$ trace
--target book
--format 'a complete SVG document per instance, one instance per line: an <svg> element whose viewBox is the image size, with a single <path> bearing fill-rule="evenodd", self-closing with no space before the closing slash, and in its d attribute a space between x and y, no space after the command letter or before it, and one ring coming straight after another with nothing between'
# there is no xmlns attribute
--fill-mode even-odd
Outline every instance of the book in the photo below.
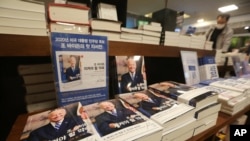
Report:
<svg viewBox="0 0 250 141"><path fill-rule="evenodd" d="M120 39L121 33L119 32L113 31L99 30L91 30L91 35L100 36L106 36L107 37L109 41L120 41Z"/></svg>
<svg viewBox="0 0 250 141"><path fill-rule="evenodd" d="M159 124L163 127L163 134L169 131L173 128L184 123L185 122L189 119L192 119L194 116L194 107L187 104L181 103L175 100L160 95L149 90L143 90L145 91L140 91L132 93L126 93L117 95L117 98L118 97L126 102L151 119Z"/></svg>
<svg viewBox="0 0 250 141"><path fill-rule="evenodd" d="M138 29L151 31L160 32L162 31L162 27L161 26L157 26L146 24L142 25L141 24L138 28Z"/></svg>
<svg viewBox="0 0 250 141"><path fill-rule="evenodd" d="M150 141L154 140L156 141L160 141L162 136L162 127L158 124L145 116L135 109L123 101L119 99L108 99L110 100L105 100L98 103L89 104L84 106L85 110L92 122L95 128L98 132L98 134L103 141L133 140L140 141Z"/></svg>
<svg viewBox="0 0 250 141"><path fill-rule="evenodd" d="M188 85L198 84L200 81L200 77L198 63L198 59L197 52L193 51L185 51L181 50L180 55L181 53L181 59L183 67L183 71L185 80L185 83Z"/></svg>
<svg viewBox="0 0 250 141"><path fill-rule="evenodd" d="M35 113L30 114L28 117L21 136L20 139L23 140L68 140L73 141L80 140L84 141L91 140L99 140L95 130L92 124L89 123L91 123L90 119L86 118L83 117L80 112L83 107L82 107L81 103L76 102L62 107L56 107L45 110L47 111L42 111ZM60 124L60 125L56 124L59 120ZM53 117L58 116L55 118ZM60 114L60 116L57 115Z"/></svg>
<svg viewBox="0 0 250 141"><path fill-rule="evenodd" d="M24 85L26 91L26 95L31 94L45 92L55 90L55 86L54 81L52 82L44 83L30 84Z"/></svg>
<svg viewBox="0 0 250 141"><path fill-rule="evenodd" d="M54 75L55 81L55 85L57 92L57 97L58 105L61 106L76 102L82 102L82 104L88 104L108 99L108 73L109 75L108 66L108 42L107 37L101 36L97 36L82 34L61 33L51 32L50 34L51 54L53 65Z"/></svg>
<svg viewBox="0 0 250 141"><path fill-rule="evenodd" d="M109 20L118 21L118 19L116 5L105 3L101 2L99 3L98 4L98 15L97 15L99 19L105 19Z"/></svg>
<svg viewBox="0 0 250 141"><path fill-rule="evenodd" d="M32 13L35 12L44 13L45 5L44 7L44 2L40 2L34 3L36 2L32 3L34 2L25 2L18 0L10 0L12 1L6 0L1 0L1 5L0 7L5 8L14 9L28 11ZM27 8L28 7L30 8Z"/></svg>
<svg viewBox="0 0 250 141"><path fill-rule="evenodd" d="M46 24L45 20L32 20L26 19L14 18L4 17L0 17L1 22L0 25L1 26L17 27L30 28L37 28L46 29Z"/></svg>
<svg viewBox="0 0 250 141"><path fill-rule="evenodd" d="M194 117L197 119L201 119L205 117L215 113L217 112L218 113L221 109L221 105L223 105L219 102L215 102L213 103L208 105L200 109L195 112Z"/></svg>
<svg viewBox="0 0 250 141"><path fill-rule="evenodd" d="M52 65L51 63L43 63L39 64L22 64L18 65L17 70L20 76L21 75L34 74L47 73L51 73L53 72Z"/></svg>
<svg viewBox="0 0 250 141"><path fill-rule="evenodd" d="M52 72L51 73L47 73L35 74L26 75L22 75L23 80L25 85L34 84L41 83L54 82L54 76Z"/></svg>
<svg viewBox="0 0 250 141"><path fill-rule="evenodd" d="M121 27L121 32L130 33L138 34L142 34L144 31L139 29L133 28L131 28Z"/></svg>
<svg viewBox="0 0 250 141"><path fill-rule="evenodd" d="M47 91L49 92L44 92L33 94L31 94L25 95L25 100L26 104L38 103L39 102L50 100L55 100L56 98L56 92L54 91Z"/></svg>
<svg viewBox="0 0 250 141"><path fill-rule="evenodd" d="M40 112L41 111L47 110L52 108L56 108L57 107L57 103L55 99L53 99L51 100L43 101L35 103L31 103L26 105L26 109L28 113Z"/></svg>
<svg viewBox="0 0 250 141"><path fill-rule="evenodd" d="M50 21L55 22L61 22L77 24L84 24L88 25L89 24L90 12L90 8L86 6L76 5L67 4L55 3L49 3L48 6L48 17ZM80 15L82 16L79 16Z"/></svg>
<svg viewBox="0 0 250 141"><path fill-rule="evenodd" d="M199 65L200 77L200 81L202 81L208 79L212 79L219 78L219 72L218 74L217 64L216 64L214 56L204 56L200 58L198 58Z"/></svg>
<svg viewBox="0 0 250 141"><path fill-rule="evenodd" d="M142 40L142 35L140 34L131 33L127 32L121 32L120 38L122 39L133 40L138 40L140 43Z"/></svg>
<svg viewBox="0 0 250 141"><path fill-rule="evenodd" d="M60 23L50 22L49 25L49 31L52 32L70 33L81 34L90 34L90 25L74 24L64 23Z"/></svg>
<svg viewBox="0 0 250 141"><path fill-rule="evenodd" d="M91 20L90 18L91 29L94 30L101 30L108 31L121 32L121 24L123 24L119 21L117 21L102 19L92 18Z"/></svg>
<svg viewBox="0 0 250 141"><path fill-rule="evenodd" d="M122 93L132 92L139 91L147 89L147 82L145 66L144 56L115 56L116 68L116 72L117 72L114 77L116 80L117 84L116 86L118 90L117 94Z"/></svg>
<svg viewBox="0 0 250 141"><path fill-rule="evenodd" d="M48 36L47 31L47 29L45 28L32 28L18 27L2 26L0 26L0 33L5 34L20 35L24 35L39 36Z"/></svg>
<svg viewBox="0 0 250 141"><path fill-rule="evenodd" d="M44 11L42 12L43 11L39 12L35 12L25 11L28 9L24 10L14 9L2 7L0 7L0 17L10 18L14 18L23 19L32 20L45 21L45 16Z"/></svg>
<svg viewBox="0 0 250 141"><path fill-rule="evenodd" d="M195 87L184 85L186 84L177 83L173 81L166 81L164 82L152 84L148 86L148 89L152 89L151 90L158 93L176 100L182 103L188 104L192 106L196 107L195 110L196 111L200 109L209 104L216 102L218 99L218 93L209 90L204 88L193 88Z"/></svg>

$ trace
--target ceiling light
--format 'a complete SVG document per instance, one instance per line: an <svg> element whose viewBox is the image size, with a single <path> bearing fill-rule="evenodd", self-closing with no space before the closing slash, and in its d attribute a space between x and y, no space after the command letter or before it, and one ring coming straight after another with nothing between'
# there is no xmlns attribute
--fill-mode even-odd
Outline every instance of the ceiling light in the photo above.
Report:
<svg viewBox="0 0 250 141"><path fill-rule="evenodd" d="M218 8L218 12L219 11L223 13L235 10L239 9L238 8L237 6L233 4L234 5L230 5Z"/></svg>
<svg viewBox="0 0 250 141"><path fill-rule="evenodd" d="M245 30L249 29L249 26L245 26L244 28Z"/></svg>
<svg viewBox="0 0 250 141"><path fill-rule="evenodd" d="M204 22L204 19L198 19L197 22L200 23Z"/></svg>
<svg viewBox="0 0 250 141"><path fill-rule="evenodd" d="M183 19L189 18L191 16L189 15L185 13L184 13L183 17L185 18Z"/></svg>

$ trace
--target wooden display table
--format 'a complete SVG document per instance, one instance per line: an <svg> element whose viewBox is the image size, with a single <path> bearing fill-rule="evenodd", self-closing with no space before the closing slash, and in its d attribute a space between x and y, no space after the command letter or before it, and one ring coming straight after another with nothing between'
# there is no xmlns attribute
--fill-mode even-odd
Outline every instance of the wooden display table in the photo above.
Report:
<svg viewBox="0 0 250 141"><path fill-rule="evenodd" d="M250 111L250 105L243 110L233 116L228 115L224 113L220 112L217 120L217 124L211 128L195 136L194 136L187 141L202 141L207 138L216 133L222 128L227 125L233 122L238 118L247 112ZM26 121L28 117L28 114L23 114L18 116L8 136L6 141L16 141L20 140L21 135L25 125Z"/></svg>

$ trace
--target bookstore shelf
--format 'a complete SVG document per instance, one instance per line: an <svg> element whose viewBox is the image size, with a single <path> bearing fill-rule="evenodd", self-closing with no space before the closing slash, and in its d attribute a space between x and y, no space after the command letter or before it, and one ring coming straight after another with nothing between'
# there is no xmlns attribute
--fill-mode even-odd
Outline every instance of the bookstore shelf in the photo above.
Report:
<svg viewBox="0 0 250 141"><path fill-rule="evenodd" d="M0 34L0 38L3 42L0 48L0 56L4 57L17 56L50 56L50 42L48 36L34 36L20 35ZM109 41L109 56L122 55L141 55L153 57L180 57L180 50L195 51L197 52L198 57L201 57L205 55L215 55L215 52L206 50L195 49L183 48L179 47L165 46L146 44L137 43L125 42L113 41Z"/></svg>

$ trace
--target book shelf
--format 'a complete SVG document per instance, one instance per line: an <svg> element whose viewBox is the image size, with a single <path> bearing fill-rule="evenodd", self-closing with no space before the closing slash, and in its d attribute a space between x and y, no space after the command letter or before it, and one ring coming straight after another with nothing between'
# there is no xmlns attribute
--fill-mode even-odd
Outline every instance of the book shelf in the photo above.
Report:
<svg viewBox="0 0 250 141"><path fill-rule="evenodd" d="M0 34L0 38L2 42L2 44L0 48L0 56L8 57L13 56L50 56L50 42L48 37L46 36L34 36L16 35ZM195 49L183 48L179 47L167 46L155 45L147 44L135 43L125 42L113 41L109 41L109 56L124 55L142 55L152 57L180 57L180 50L195 51L197 52L198 57L201 57L205 55L215 55L215 51L211 51Z"/></svg>

